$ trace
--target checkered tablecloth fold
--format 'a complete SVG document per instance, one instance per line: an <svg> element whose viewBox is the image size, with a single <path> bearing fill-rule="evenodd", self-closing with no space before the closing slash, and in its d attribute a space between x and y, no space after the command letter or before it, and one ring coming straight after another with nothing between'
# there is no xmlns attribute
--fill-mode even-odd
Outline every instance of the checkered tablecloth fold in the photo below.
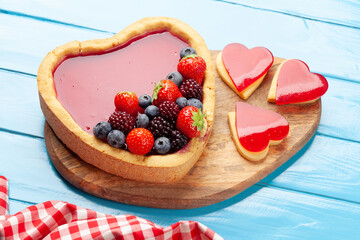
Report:
<svg viewBox="0 0 360 240"><path fill-rule="evenodd" d="M99 213L95 211L83 208L66 202L58 201L49 201L28 207L21 211L13 215L8 215L8 187L6 178L0 176L0 239L82 239L138 239L161 240L180 239L213 240L221 240L222 238L216 233L199 222L191 221L180 221L170 226L163 228L150 221L131 215L122 215L116 216Z"/></svg>

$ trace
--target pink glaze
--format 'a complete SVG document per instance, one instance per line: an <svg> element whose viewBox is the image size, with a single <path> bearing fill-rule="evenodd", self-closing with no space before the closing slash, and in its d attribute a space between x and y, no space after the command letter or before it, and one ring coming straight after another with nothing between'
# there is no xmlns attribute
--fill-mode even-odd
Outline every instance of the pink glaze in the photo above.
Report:
<svg viewBox="0 0 360 240"><path fill-rule="evenodd" d="M267 49L263 47L257 47L250 49L243 45L238 43L233 43L226 46L225 47L222 52L222 57L224 65L228 73L234 84L239 92L241 92L267 72L271 66L274 60L272 53Z"/></svg>
<svg viewBox="0 0 360 240"><path fill-rule="evenodd" d="M117 92L122 91L131 91L136 93L138 97L143 94L152 94L155 83L165 78L168 73L176 71L181 49L189 45L186 42L173 35L169 32L163 32L159 33L152 33L133 39L112 51L103 54L95 55L81 56L65 59L57 68L54 72L54 80L57 97L60 102L82 129L92 135L92 128L100 121L106 121L115 109L114 102L114 98Z"/></svg>
<svg viewBox="0 0 360 240"><path fill-rule="evenodd" d="M316 99L321 97L327 91L328 87L328 83L325 77L319 74L315 73L311 73L308 66L303 61L295 59L291 59L286 61L282 66L279 73L277 80L276 99L276 104L286 104L304 102Z"/></svg>
<svg viewBox="0 0 360 240"><path fill-rule="evenodd" d="M263 108L257 107L246 103L240 102L236 102L236 124L237 134L240 142L243 147L249 151L254 152L259 152L265 149L268 145L270 140L281 140L285 138L288 134L289 130L289 125L287 121L284 117L277 113Z"/></svg>

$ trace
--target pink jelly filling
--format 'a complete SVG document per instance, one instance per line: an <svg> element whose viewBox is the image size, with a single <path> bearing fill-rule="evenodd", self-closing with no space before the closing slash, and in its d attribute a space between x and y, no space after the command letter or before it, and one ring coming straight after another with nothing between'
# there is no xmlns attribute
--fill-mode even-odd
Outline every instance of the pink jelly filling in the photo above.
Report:
<svg viewBox="0 0 360 240"><path fill-rule="evenodd" d="M277 82L276 99L276 104L284 104L304 102L313 100L318 98L322 96L326 92L328 88L328 84L326 79L322 75L315 73L311 73L308 66L300 60L292 59L285 62L282 66L279 73Z"/></svg>
<svg viewBox="0 0 360 240"><path fill-rule="evenodd" d="M265 149L268 145L270 140L281 140L285 138L288 134L289 130L289 125L286 119L279 114L275 112L248 104L241 102L236 102L236 127L239 140L242 146L249 151L254 152L259 152Z"/></svg>
<svg viewBox="0 0 360 240"><path fill-rule="evenodd" d="M238 43L233 43L228 45L223 49L222 53L222 57L224 65L228 73L234 84L239 92L241 92L248 87L266 73L272 65L274 59L272 53L267 49L263 47L257 47L250 49L243 45Z"/></svg>
<svg viewBox="0 0 360 240"><path fill-rule="evenodd" d="M176 70L181 49L189 45L186 42L173 35L169 32L162 32L160 33L150 33L132 40L110 52L96 55L79 56L66 59L60 64L54 72L54 81L57 98L81 128L88 133L92 135L92 128L100 121L106 121L115 109L114 102L114 98L117 92L122 91L131 91L136 93L138 97L143 94L147 94L152 95L154 84L164 78L169 73Z"/></svg>

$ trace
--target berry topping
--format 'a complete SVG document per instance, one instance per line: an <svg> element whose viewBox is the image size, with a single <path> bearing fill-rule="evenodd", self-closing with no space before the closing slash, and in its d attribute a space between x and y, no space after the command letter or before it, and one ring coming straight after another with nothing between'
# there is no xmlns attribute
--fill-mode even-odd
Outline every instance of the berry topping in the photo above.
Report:
<svg viewBox="0 0 360 240"><path fill-rule="evenodd" d="M151 105L149 106L145 109L145 113L150 119L154 119L152 118L159 116L159 108L157 106Z"/></svg>
<svg viewBox="0 0 360 240"><path fill-rule="evenodd" d="M171 147L172 151L177 151L181 149L187 144L188 140L188 138L178 130L173 130L170 135L171 141Z"/></svg>
<svg viewBox="0 0 360 240"><path fill-rule="evenodd" d="M166 79L168 79L174 82L177 86L178 87L180 87L183 81L183 77L182 76L179 72L175 71L170 73L166 76Z"/></svg>
<svg viewBox="0 0 360 240"><path fill-rule="evenodd" d="M200 57L196 55L188 55L181 59L177 66L177 69L184 78L189 79L193 79L195 80L201 85L205 72L206 68L206 63L203 58Z"/></svg>
<svg viewBox="0 0 360 240"><path fill-rule="evenodd" d="M93 133L95 137L101 140L105 139L109 133L112 129L111 124L105 121L103 121L98 123L97 123L93 129Z"/></svg>
<svg viewBox="0 0 360 240"><path fill-rule="evenodd" d="M185 97L181 97L176 100L176 104L179 106L180 110L183 108L187 106L187 99Z"/></svg>
<svg viewBox="0 0 360 240"><path fill-rule="evenodd" d="M203 129L204 125L204 121L205 113L202 113L201 110L193 106L187 106L180 111L176 124L177 129L179 130L185 135L189 138L192 138L198 136L201 130Z"/></svg>
<svg viewBox="0 0 360 240"><path fill-rule="evenodd" d="M146 128L148 126L149 122L149 117L145 114L138 114L138 117L137 115L135 126L138 128Z"/></svg>
<svg viewBox="0 0 360 240"><path fill-rule="evenodd" d="M186 79L180 87L180 91L182 95L188 99L193 98L200 99L198 100L202 101L203 95L203 90L201 85L193 79Z"/></svg>
<svg viewBox="0 0 360 240"><path fill-rule="evenodd" d="M148 153L152 148L154 144L154 138L150 131L144 128L134 128L128 135L126 139L127 146L130 152L131 152L138 155L144 155Z"/></svg>
<svg viewBox="0 0 360 240"><path fill-rule="evenodd" d="M139 103L138 99L135 93L131 92L119 92L115 97L114 102L117 110L120 111L126 112L134 116L136 116L138 112L139 108L138 110Z"/></svg>
<svg viewBox="0 0 360 240"><path fill-rule="evenodd" d="M180 53L180 57L181 59L186 56L194 54L197 54L196 50L190 47L186 47L182 49Z"/></svg>
<svg viewBox="0 0 360 240"><path fill-rule="evenodd" d="M175 102L165 101L164 102L160 104L159 108L159 112L160 116L168 120L176 120L178 115L180 111L179 107Z"/></svg>
<svg viewBox="0 0 360 240"><path fill-rule="evenodd" d="M114 147L119 148L123 146L125 142L125 136L122 131L117 130L113 130L108 134L107 139L108 144Z"/></svg>
<svg viewBox="0 0 360 240"><path fill-rule="evenodd" d="M152 104L152 99L150 95L146 94L142 95L139 98L139 106L144 109L145 109Z"/></svg>
<svg viewBox="0 0 360 240"><path fill-rule="evenodd" d="M189 106L193 106L199 109L203 110L203 106L202 102L195 98L190 98L192 99L187 100L187 105Z"/></svg>
<svg viewBox="0 0 360 240"><path fill-rule="evenodd" d="M153 101L154 105L158 106L164 101L170 101L175 102L177 98L182 96L178 88L174 82L170 80L166 79L167 80L162 80L158 83L155 86L155 88L153 94Z"/></svg>
<svg viewBox="0 0 360 240"><path fill-rule="evenodd" d="M170 150L171 146L170 140L168 138L164 137L160 137L155 140L154 147L157 153L161 154L165 154Z"/></svg>
<svg viewBox="0 0 360 240"><path fill-rule="evenodd" d="M160 116L156 117L150 121L149 127L148 125L148 130L153 134L154 138L165 137L169 136L169 135L171 131L174 127L170 123Z"/></svg>
<svg viewBox="0 0 360 240"><path fill-rule="evenodd" d="M108 121L111 125L113 129L116 129L121 131L125 134L127 134L134 128L135 122L135 117L134 117L128 113L120 111L115 111L110 117Z"/></svg>

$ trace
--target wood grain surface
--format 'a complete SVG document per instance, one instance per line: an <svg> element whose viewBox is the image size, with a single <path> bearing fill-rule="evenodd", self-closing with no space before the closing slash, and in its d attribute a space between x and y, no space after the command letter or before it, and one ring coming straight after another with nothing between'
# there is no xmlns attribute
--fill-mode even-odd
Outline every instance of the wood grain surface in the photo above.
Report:
<svg viewBox="0 0 360 240"><path fill-rule="evenodd" d="M48 124L45 124L45 141L52 162L61 175L73 185L91 194L108 199L129 204L151 207L179 209L203 207L230 198L251 186L265 177L290 158L306 144L314 134L319 123L321 112L321 101L306 105L293 105L277 106L267 102L267 94L273 74L283 59L275 58L274 64L261 85L246 102L258 106L273 110L286 117L290 125L290 135L279 145L270 147L269 154L265 159L257 164L246 160L240 156L232 140L227 120L227 113L234 110L236 101L243 101L216 75L216 112L214 129L206 149L197 163L183 179L175 183L167 184L154 184L138 182L111 175L84 162L64 146L51 129ZM214 61L219 51L212 51Z"/></svg>

